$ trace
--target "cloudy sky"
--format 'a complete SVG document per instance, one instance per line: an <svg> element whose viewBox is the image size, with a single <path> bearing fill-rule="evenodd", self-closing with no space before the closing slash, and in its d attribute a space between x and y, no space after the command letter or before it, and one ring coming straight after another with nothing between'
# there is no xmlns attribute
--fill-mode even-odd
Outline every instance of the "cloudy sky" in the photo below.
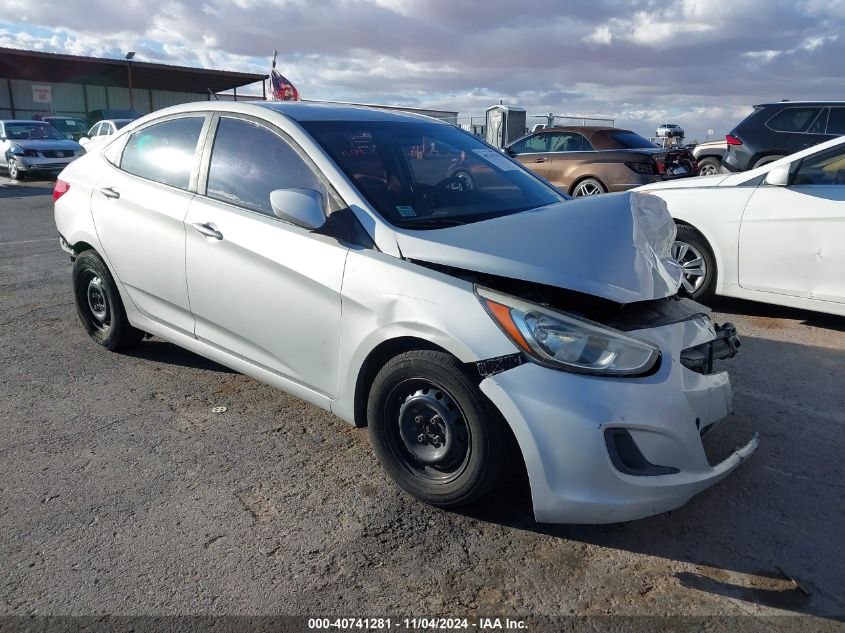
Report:
<svg viewBox="0 0 845 633"><path fill-rule="evenodd" d="M424 106L458 110L462 116L479 115L498 100L526 107L530 115L550 112L573 115L615 117L617 124L651 136L658 122L679 122L690 137L703 138L709 127L722 136L758 102L783 99L845 98L845 0L531 0L527 2L491 0L190 0L163 2L147 0L5 0L0 26L0 46L121 58L127 49L137 51L137 60L244 71L268 72L272 49L279 49L279 68L308 98Z"/></svg>

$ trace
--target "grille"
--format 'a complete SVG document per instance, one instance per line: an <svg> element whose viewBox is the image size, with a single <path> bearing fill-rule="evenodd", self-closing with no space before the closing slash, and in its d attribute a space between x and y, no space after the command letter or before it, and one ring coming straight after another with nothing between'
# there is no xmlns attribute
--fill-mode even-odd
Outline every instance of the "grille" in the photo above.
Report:
<svg viewBox="0 0 845 633"><path fill-rule="evenodd" d="M43 157L48 158L64 158L71 157L75 154L73 150L42 150L40 152Z"/></svg>

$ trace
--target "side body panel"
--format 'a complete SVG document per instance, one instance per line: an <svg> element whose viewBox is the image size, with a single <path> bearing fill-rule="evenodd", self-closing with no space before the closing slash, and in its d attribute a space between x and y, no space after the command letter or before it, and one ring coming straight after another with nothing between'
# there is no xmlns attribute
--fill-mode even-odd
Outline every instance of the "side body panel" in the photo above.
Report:
<svg viewBox="0 0 845 633"><path fill-rule="evenodd" d="M331 408L334 413L347 421L354 422L354 399L357 377L366 358L378 345L390 339L410 336L425 340L445 349L465 363L519 352L517 348L502 333L480 304L470 283L379 252L367 250L351 250L348 256L342 294L343 307L340 331L339 373L339 388L337 400Z"/></svg>

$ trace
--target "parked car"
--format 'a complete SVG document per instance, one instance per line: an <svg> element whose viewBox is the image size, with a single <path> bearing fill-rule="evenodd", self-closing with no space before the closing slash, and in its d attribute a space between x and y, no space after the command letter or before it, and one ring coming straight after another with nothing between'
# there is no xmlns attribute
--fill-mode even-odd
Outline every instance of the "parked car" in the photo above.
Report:
<svg viewBox="0 0 845 633"><path fill-rule="evenodd" d="M722 159L727 149L727 142L722 139L718 139L697 144L691 151L699 166L699 176L709 176L718 174L721 170Z"/></svg>
<svg viewBox="0 0 845 633"><path fill-rule="evenodd" d="M520 138L506 148L505 152L562 190L575 197L622 191L641 185L666 179L697 175L698 167L689 151L683 148L660 148L632 131L618 128L593 126L565 126L546 129ZM469 182L478 176L457 166L455 172Z"/></svg>
<svg viewBox="0 0 845 633"><path fill-rule="evenodd" d="M60 132L67 138L78 142L85 134L88 126L84 120L74 117L46 115L37 115L32 119L42 121L51 125Z"/></svg>
<svg viewBox="0 0 845 633"><path fill-rule="evenodd" d="M86 151L76 142L68 139L48 123L31 120L1 120L0 125L0 150L4 158L2 166L13 181L27 174L38 175L54 175Z"/></svg>
<svg viewBox="0 0 845 633"><path fill-rule="evenodd" d="M751 171L691 180L681 187L668 183L649 186L648 192L663 199L678 225L674 254L685 270L684 286L693 299L704 300L714 294L730 296L841 315L845 315L845 158L845 136L802 151Z"/></svg>
<svg viewBox="0 0 845 633"><path fill-rule="evenodd" d="M104 109L98 109L89 111L87 115L89 126L93 126L98 122L104 120L124 119L135 120L141 116L138 112L132 109L123 109L108 108Z"/></svg>
<svg viewBox="0 0 845 633"><path fill-rule="evenodd" d="M671 123L664 123L659 126L656 131L656 137L674 137L683 138L685 134L683 129L679 125Z"/></svg>
<svg viewBox="0 0 845 633"><path fill-rule="evenodd" d="M721 463L710 466L700 437L730 410L729 377L709 361L736 353L736 328L714 325L697 302L677 297L682 271L669 255L675 232L672 220L656 196L630 193L573 201L492 146L456 126L414 115L364 108L288 102L202 102L168 108L143 118L66 169L55 186L55 218L61 242L73 260L72 291L83 327L95 342L111 350L126 349L151 333L305 399L369 431L376 455L398 485L419 499L445 508L466 504L489 492L505 470L522 460L529 476L535 514L539 521L616 522L670 510L728 475L757 448L756 437ZM452 154L490 173L473 188L463 188L449 173ZM434 144L443 158L427 156L420 149Z"/></svg>
<svg viewBox="0 0 845 633"><path fill-rule="evenodd" d="M726 137L727 151L723 159L723 165L730 172L738 172L759 167L779 160L785 156L845 134L845 101L814 102L794 102L787 101L755 105L753 112L734 128Z"/></svg>
<svg viewBox="0 0 845 633"><path fill-rule="evenodd" d="M87 134L80 139L81 145L87 145L93 142L99 142L115 134L121 129L133 121L135 119L113 119L100 121L91 127Z"/></svg>

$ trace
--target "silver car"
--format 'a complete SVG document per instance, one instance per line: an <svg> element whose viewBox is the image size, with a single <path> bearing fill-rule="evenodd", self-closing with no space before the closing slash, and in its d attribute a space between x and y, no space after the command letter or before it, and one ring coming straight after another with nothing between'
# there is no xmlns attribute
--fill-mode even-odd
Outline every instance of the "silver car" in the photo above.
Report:
<svg viewBox="0 0 845 633"><path fill-rule="evenodd" d="M85 149L75 141L67 139L63 134L47 123L33 120L1 120L0 125L0 152L4 157L3 166L11 179L15 180L26 174L41 175L52 175L57 173L78 157L85 153Z"/></svg>
<svg viewBox="0 0 845 633"><path fill-rule="evenodd" d="M736 353L739 342L734 327L714 325L701 305L677 296L683 269L669 256L676 229L661 199L644 193L626 193L572 201L505 155L457 127L427 118L372 109L313 104L204 102L165 109L134 122L64 171L55 186L55 217L62 245L73 259L72 288L81 323L94 341L111 350L126 349L152 334L291 393L369 431L376 456L399 486L419 499L444 508L467 504L491 492L504 472L523 464L528 474L536 519L547 522L617 522L674 509L729 474L757 448L756 436L722 462L710 465L700 438L731 410L729 377L713 363ZM472 185L453 174L458 162L486 175Z"/></svg>

